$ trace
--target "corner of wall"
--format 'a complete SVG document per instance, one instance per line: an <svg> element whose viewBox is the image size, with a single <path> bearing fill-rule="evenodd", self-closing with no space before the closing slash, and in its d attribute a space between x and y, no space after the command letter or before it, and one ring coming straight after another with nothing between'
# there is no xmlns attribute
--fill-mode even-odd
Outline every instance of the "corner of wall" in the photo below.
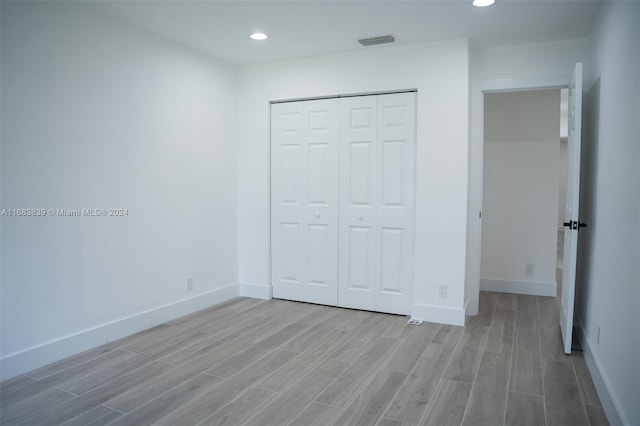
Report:
<svg viewBox="0 0 640 426"><path fill-rule="evenodd" d="M454 308L442 306L423 304L416 304L418 303L412 305L411 315L411 319L435 323L463 326L465 325L465 315L466 305L461 308Z"/></svg>
<svg viewBox="0 0 640 426"><path fill-rule="evenodd" d="M239 295L243 297L247 297L259 299L267 300L272 298L271 290L271 286L263 284L255 283L241 282L239 285Z"/></svg>

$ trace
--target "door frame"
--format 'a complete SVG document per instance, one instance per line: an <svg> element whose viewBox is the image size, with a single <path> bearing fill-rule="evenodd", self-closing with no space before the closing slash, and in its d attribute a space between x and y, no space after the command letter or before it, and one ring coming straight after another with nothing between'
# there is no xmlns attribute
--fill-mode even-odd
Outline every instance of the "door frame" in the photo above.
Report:
<svg viewBox="0 0 640 426"><path fill-rule="evenodd" d="M479 310L480 275L482 235L482 222L481 215L483 203L483 188L484 176L483 172L484 126L484 94L506 92L552 89L561 89L569 86L571 73L569 71L566 75L527 79L500 79L478 80L473 81L471 87L471 119L469 149L467 229L467 251L465 281L465 307L466 315L477 315Z"/></svg>

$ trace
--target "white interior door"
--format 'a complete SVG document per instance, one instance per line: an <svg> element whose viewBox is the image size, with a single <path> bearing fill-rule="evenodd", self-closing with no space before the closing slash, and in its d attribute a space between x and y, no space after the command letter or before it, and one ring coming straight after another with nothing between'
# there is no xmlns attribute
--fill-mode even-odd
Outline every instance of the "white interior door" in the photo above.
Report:
<svg viewBox="0 0 640 426"><path fill-rule="evenodd" d="M339 306L402 314L409 314L412 297L415 159L415 93L343 98L340 103L340 176L339 289Z"/></svg>
<svg viewBox="0 0 640 426"><path fill-rule="evenodd" d="M273 297L295 300L303 300L302 287L303 279L302 275L303 269L301 252L302 246L303 209L302 192L302 175L303 141L302 128L303 118L302 103L272 104L271 151L272 188L271 194L272 244L272 277Z"/></svg>
<svg viewBox="0 0 640 426"><path fill-rule="evenodd" d="M271 151L272 191L271 195L272 235L272 275L273 297L331 305L337 305L338 187L338 176L334 167L338 162L338 129L337 125L338 107L336 99L272 104Z"/></svg>
<svg viewBox="0 0 640 426"><path fill-rule="evenodd" d="M304 148L305 158L303 162L303 201L305 205L305 222L306 230L304 234L305 277L303 293L305 301L315 303L337 305L338 283L338 201L339 177L337 172L339 135L338 118L338 99L329 99L304 102Z"/></svg>
<svg viewBox="0 0 640 426"><path fill-rule="evenodd" d="M340 180L341 184L340 199L339 264L339 304L344 307L373 310L375 306L375 260L376 246L375 229L377 222L376 213L376 177L378 173L376 160L377 144L377 96L365 96L340 99Z"/></svg>
<svg viewBox="0 0 640 426"><path fill-rule="evenodd" d="M567 160L568 158L565 215L564 250L562 288L560 315L560 326L565 354L571 354L574 308L576 267L578 232L580 227L579 218L580 155L581 145L582 76L582 63L577 63L569 87Z"/></svg>
<svg viewBox="0 0 640 426"><path fill-rule="evenodd" d="M375 265L378 269L378 284L375 305L375 311L409 314L413 297L414 207L415 181L415 130L416 126L415 93L404 93L378 96L378 127L377 166L379 172L377 176L377 198L378 209L376 233L379 246Z"/></svg>

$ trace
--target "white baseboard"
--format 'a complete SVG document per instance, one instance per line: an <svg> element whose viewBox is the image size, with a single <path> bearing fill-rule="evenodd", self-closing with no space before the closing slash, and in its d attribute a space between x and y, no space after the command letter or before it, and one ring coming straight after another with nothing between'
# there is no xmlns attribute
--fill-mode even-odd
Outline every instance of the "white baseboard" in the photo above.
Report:
<svg viewBox="0 0 640 426"><path fill-rule="evenodd" d="M271 293L271 286L267 285L255 283L248 283L244 282L239 284L239 290L240 296L267 300L272 298Z"/></svg>
<svg viewBox="0 0 640 426"><path fill-rule="evenodd" d="M0 359L0 366L1 380L5 380L86 350L155 326L239 296L239 285L235 283L230 285L142 312L45 343L22 351L7 355Z"/></svg>
<svg viewBox="0 0 640 426"><path fill-rule="evenodd" d="M419 320L428 322L464 326L465 324L465 310L462 308L453 308L434 305L418 304L413 304L411 314L411 319Z"/></svg>
<svg viewBox="0 0 640 426"><path fill-rule="evenodd" d="M480 291L486 291L521 294L528 295L541 296L556 297L557 283L553 282L520 281L516 280L507 280L487 278L481 278L480 283Z"/></svg>
<svg viewBox="0 0 640 426"><path fill-rule="evenodd" d="M469 312L470 299L466 299L464 304L464 308L463 309L465 313L465 317L469 315L468 310ZM478 313L474 314L475 315Z"/></svg>
<svg viewBox="0 0 640 426"><path fill-rule="evenodd" d="M614 425L631 425L628 416L626 416L618 399L616 396L610 381L606 375L601 362L597 354L593 349L594 347L593 342L589 339L584 331L583 322L578 318L578 324L575 324L576 331L583 349L584 357L602 406L605 412L609 424Z"/></svg>

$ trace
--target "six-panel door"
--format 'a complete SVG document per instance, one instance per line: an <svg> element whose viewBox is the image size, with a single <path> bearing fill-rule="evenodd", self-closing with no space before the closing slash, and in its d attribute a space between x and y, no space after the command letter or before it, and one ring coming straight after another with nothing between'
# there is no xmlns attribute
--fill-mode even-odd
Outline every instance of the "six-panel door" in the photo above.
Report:
<svg viewBox="0 0 640 426"><path fill-rule="evenodd" d="M378 206L377 227L378 245L378 271L377 292L375 306L376 311L404 314L409 314L413 296L414 208L415 185L415 93L391 94L378 97L378 162L379 172L377 176Z"/></svg>
<svg viewBox="0 0 640 426"><path fill-rule="evenodd" d="M272 110L271 148L272 152L272 279L273 297L408 315L410 311L412 293L415 156L415 93L396 94L274 104Z"/></svg>
<svg viewBox="0 0 640 426"><path fill-rule="evenodd" d="M367 96L341 99L340 106L340 205L339 220L340 224L339 241L339 304L346 307L373 310L375 305L375 295L376 267L375 263L377 198L376 184L377 166L377 96Z"/></svg>
<svg viewBox="0 0 640 426"><path fill-rule="evenodd" d="M274 297L332 305L337 305L337 253L338 177L332 168L338 161L338 107L336 99L276 104L272 106L271 156L272 168L272 278Z"/></svg>
<svg viewBox="0 0 640 426"><path fill-rule="evenodd" d="M414 186L415 176L414 156L415 146L415 93L355 97L340 100L340 172L339 293L338 306L402 314L409 314L412 299Z"/></svg>

